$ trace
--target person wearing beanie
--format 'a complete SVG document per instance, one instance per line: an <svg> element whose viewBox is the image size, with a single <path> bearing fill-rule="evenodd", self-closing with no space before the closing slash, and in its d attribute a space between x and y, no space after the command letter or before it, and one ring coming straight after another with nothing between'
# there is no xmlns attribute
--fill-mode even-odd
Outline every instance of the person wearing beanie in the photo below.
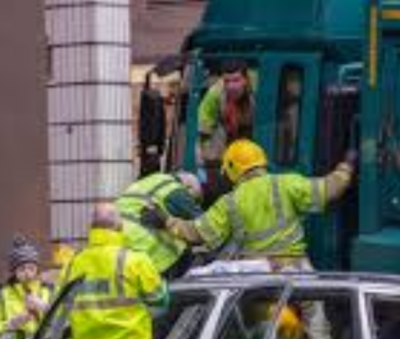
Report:
<svg viewBox="0 0 400 339"><path fill-rule="evenodd" d="M12 247L8 255L8 260L10 276L7 282L2 288L0 292L0 336L7 333L16 334L16 338L25 338L34 333L48 305L51 293L51 288L42 282L40 275L39 251L24 237L17 234L13 241Z"/></svg>
<svg viewBox="0 0 400 339"><path fill-rule="evenodd" d="M161 278L151 261L145 253L135 252L124 246L124 237L122 233L123 221L113 204L107 203L99 203L95 207L89 232L88 245L81 251L77 253L63 270L60 283L61 288L67 284L83 276L86 278L72 303L68 317L67 317L71 325L72 339L86 339L90 338L103 339L152 339L152 319L148 308L149 304L162 307L168 305L168 295L165 282Z"/></svg>

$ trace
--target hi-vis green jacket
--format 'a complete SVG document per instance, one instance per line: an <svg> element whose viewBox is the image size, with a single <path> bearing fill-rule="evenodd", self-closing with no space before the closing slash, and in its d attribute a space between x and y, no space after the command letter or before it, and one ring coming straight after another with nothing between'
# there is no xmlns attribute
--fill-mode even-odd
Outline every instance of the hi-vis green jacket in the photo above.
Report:
<svg viewBox="0 0 400 339"><path fill-rule="evenodd" d="M324 177L318 178L310 178L297 174L274 175L268 174L263 170L256 170L243 178L233 191L223 196L205 213L194 221L190 223L174 218L168 219L167 228L177 236L192 242L205 242L212 250L223 246L223 251L226 256L238 255L245 257L270 256L304 255L306 247L302 220L306 213L323 211L329 201L340 196L350 183L351 169L343 162L331 173Z"/></svg>
<svg viewBox="0 0 400 339"><path fill-rule="evenodd" d="M218 79L207 91L202 100L199 106L198 111L198 120L199 132L204 135L212 135L216 129L218 124L222 121L221 115L224 110L226 98L223 81L222 79ZM258 75L256 71L252 70L247 73L250 79L251 89L251 95L253 96L255 91L257 90L258 79Z"/></svg>
<svg viewBox="0 0 400 339"><path fill-rule="evenodd" d="M147 304L154 304L166 298L166 291L164 283L148 257L142 253L136 253L123 246L123 235L115 231L99 228L91 229L89 236L89 246L75 256L61 274L61 286L84 275L85 280L82 287L74 301L69 306L69 318L71 325L73 339L86 339L90 338L103 339L152 339L152 323Z"/></svg>
<svg viewBox="0 0 400 339"><path fill-rule="evenodd" d="M123 232L126 237L127 242L127 246L137 251L145 252L151 259L159 272L163 272L170 268L180 257L186 248L185 242L178 239L165 231L153 229L143 224L140 219L143 208L148 205L155 205L159 208L163 209L167 214L189 220L193 219L202 213L202 211L194 199L188 192L180 181L170 174L156 173L142 179L131 184L123 194L116 200L116 205L124 220L124 228Z"/></svg>

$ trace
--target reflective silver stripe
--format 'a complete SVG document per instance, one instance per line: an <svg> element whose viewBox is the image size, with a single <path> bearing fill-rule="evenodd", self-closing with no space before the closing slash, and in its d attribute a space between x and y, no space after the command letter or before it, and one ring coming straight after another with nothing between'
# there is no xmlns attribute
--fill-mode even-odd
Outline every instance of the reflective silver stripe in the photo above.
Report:
<svg viewBox="0 0 400 339"><path fill-rule="evenodd" d="M124 283L125 278L124 275L124 271L126 259L128 253L128 249L126 248L121 248L118 253L117 258L116 269L116 273L115 280L117 292L118 297L123 297L125 296Z"/></svg>
<svg viewBox="0 0 400 339"><path fill-rule="evenodd" d="M89 310L110 309L122 307L132 306L139 303L139 300L136 298L117 298L115 299L95 300L77 301L71 306L73 310Z"/></svg>
<svg viewBox="0 0 400 339"><path fill-rule="evenodd" d="M320 180L318 179L313 179L311 183L312 187L312 204L311 211L314 212L318 212L322 209L323 205L322 202L322 198L320 190Z"/></svg>
<svg viewBox="0 0 400 339"><path fill-rule="evenodd" d="M134 223L137 224L141 225L141 221L139 217L138 217L132 213L125 213L127 212L121 214L121 216L122 218Z"/></svg>
<svg viewBox="0 0 400 339"><path fill-rule="evenodd" d="M293 226L293 222L286 219L280 195L279 186L279 177L272 175L271 177L272 199L272 203L275 211L277 222L275 226L265 228L264 230L257 232L246 233L246 242L253 242L266 240L272 237L278 233L288 229ZM292 243L292 239L288 239L288 242ZM302 233L303 232L302 228L298 227Z"/></svg>
<svg viewBox="0 0 400 339"><path fill-rule="evenodd" d="M228 218L230 222L231 226L231 234L230 238L220 253L225 257L231 257L239 253L243 246L246 239L245 226L243 221L239 213L235 198L233 193L226 195L227 210Z"/></svg>
<svg viewBox="0 0 400 339"><path fill-rule="evenodd" d="M146 201L148 203L154 203L153 196L160 190L171 184L176 183L176 179L167 179L162 181L157 184L147 192L136 192L134 191L123 194L122 197L131 198L137 198L137 199Z"/></svg>
<svg viewBox="0 0 400 339"><path fill-rule="evenodd" d="M165 179L165 180L161 182L156 185L150 190L149 190L148 194L151 196L155 194L158 191L173 183L176 183L176 180L174 179Z"/></svg>
<svg viewBox="0 0 400 339"><path fill-rule="evenodd" d="M132 193L127 193L122 196L124 198L133 198L144 201L145 202L149 204L153 204L154 203L152 198L149 194L145 193L137 192L130 192Z"/></svg>
<svg viewBox="0 0 400 339"><path fill-rule="evenodd" d="M281 241L276 242L270 246L264 251L262 252L265 252L271 255L282 254L287 254L285 251L292 245L301 240L304 238L304 232L302 227L298 225L297 225L293 227L293 231L288 235L285 235L284 239Z"/></svg>
<svg viewBox="0 0 400 339"><path fill-rule="evenodd" d="M286 226L286 222L279 190L279 181L277 176L273 175L271 176L272 196L272 200L276 215L278 227L283 228Z"/></svg>
<svg viewBox="0 0 400 339"><path fill-rule="evenodd" d="M87 280L82 283L79 289L80 294L109 294L110 292L110 285L108 280L104 279L99 279L95 280Z"/></svg>
<svg viewBox="0 0 400 339"><path fill-rule="evenodd" d="M254 231L250 233L247 233L246 237L246 241L251 242L262 241L273 236L277 233L281 231L282 231L282 227L279 227L275 226L273 227L269 227L261 231L257 232Z"/></svg>
<svg viewBox="0 0 400 339"><path fill-rule="evenodd" d="M239 213L237 205L235 201L235 198L233 194L229 194L226 198L227 205L228 209L228 216L231 222L232 228L232 238L237 242L243 242L243 241L245 237L245 226L243 221Z"/></svg>
<svg viewBox="0 0 400 339"><path fill-rule="evenodd" d="M258 232L246 232L245 226L243 220L239 214L233 194L228 195L226 200L228 208L227 212L232 226L232 235L230 240L224 248L223 251L225 254L232 255L242 250L244 242L253 242L267 240L279 233L294 229L281 241L270 245L266 250L267 253L274 253L284 251L291 245L304 238L304 230L298 225L294 225L292 220L287 220L285 215L279 190L279 180L277 176L271 176L272 202L276 215L276 224L271 227L268 227Z"/></svg>
<svg viewBox="0 0 400 339"><path fill-rule="evenodd" d="M213 242L212 247L213 245L217 246L220 245L221 240L220 242L219 236L213 228L211 227L209 222L206 216L206 214L204 214L195 222L195 226L197 230L203 235L204 235L207 240L212 237ZM199 224L201 225L196 227Z"/></svg>

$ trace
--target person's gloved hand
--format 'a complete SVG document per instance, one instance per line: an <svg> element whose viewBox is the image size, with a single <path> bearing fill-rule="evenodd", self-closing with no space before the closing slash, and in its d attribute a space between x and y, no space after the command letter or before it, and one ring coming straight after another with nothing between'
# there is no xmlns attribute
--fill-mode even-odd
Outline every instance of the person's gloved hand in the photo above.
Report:
<svg viewBox="0 0 400 339"><path fill-rule="evenodd" d="M166 227L168 216L161 208L155 205L149 205L144 207L141 213L141 222L143 226L155 229L165 229Z"/></svg>
<svg viewBox="0 0 400 339"><path fill-rule="evenodd" d="M26 306L29 311L34 312L41 313L45 311L48 305L47 303L37 296L32 294L28 294L26 298Z"/></svg>
<svg viewBox="0 0 400 339"><path fill-rule="evenodd" d="M10 320L7 325L7 330L11 330L12 331L20 329L22 327L28 322L33 319L33 317L29 312L26 312L19 314L10 319Z"/></svg>

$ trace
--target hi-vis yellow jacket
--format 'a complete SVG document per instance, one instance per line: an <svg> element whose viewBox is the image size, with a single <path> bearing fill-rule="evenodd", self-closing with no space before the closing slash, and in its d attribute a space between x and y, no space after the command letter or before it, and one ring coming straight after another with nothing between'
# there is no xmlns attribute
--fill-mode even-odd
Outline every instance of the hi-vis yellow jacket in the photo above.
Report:
<svg viewBox="0 0 400 339"><path fill-rule="evenodd" d="M45 302L49 302L51 294L50 288L38 280L31 282L28 286L24 286L20 283L11 283L7 284L1 289L0 296L0 335L7 331L11 319L17 316L27 312L26 305L26 298L29 293L38 297ZM23 337L34 333L41 319L41 314L38 319L33 318L18 329Z"/></svg>
<svg viewBox="0 0 400 339"><path fill-rule="evenodd" d="M159 272L164 272L173 266L181 256L187 247L185 243L163 230L157 230L142 224L140 219L143 208L153 204L164 210L167 214L187 219L193 219L202 212L200 208L182 184L172 174L159 173L155 173L133 183L125 191L116 201L116 205L124 220L124 225L123 232L125 236L127 246L136 251L141 251L147 254L153 262Z"/></svg>
<svg viewBox="0 0 400 339"><path fill-rule="evenodd" d="M305 255L306 246L302 221L303 217L309 212L322 212L329 202L343 195L351 181L352 167L346 163L340 163L332 172L322 177L306 177L297 173L278 175L268 174L264 169L257 169L242 178L236 186L233 191L223 196L201 216L193 221L184 221L177 218L169 218L166 226L168 230L176 236L193 243L205 243L212 249L220 249L226 258L235 256L244 257L283 256L301 256Z"/></svg>
<svg viewBox="0 0 400 339"><path fill-rule="evenodd" d="M165 286L151 261L145 254L131 251L123 246L123 235L118 232L101 228L92 228L89 235L89 246L76 255L60 276L63 284L85 275L85 280L74 301L69 306L69 317L71 324L73 339L148 339L152 338L152 321L147 305L162 301L166 294Z"/></svg>

